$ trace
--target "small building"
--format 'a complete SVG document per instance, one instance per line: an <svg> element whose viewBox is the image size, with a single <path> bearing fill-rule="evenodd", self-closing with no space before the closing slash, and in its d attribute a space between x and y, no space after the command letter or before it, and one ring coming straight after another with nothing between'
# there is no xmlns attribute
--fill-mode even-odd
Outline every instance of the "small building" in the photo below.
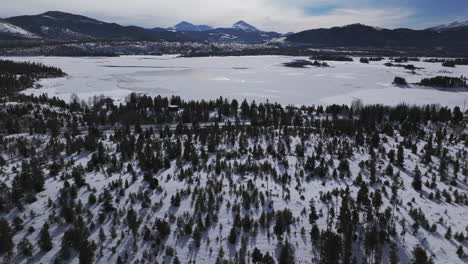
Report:
<svg viewBox="0 0 468 264"><path fill-rule="evenodd" d="M180 106L176 105L169 105L168 108L169 111L172 112L178 112L180 110Z"/></svg>
<svg viewBox="0 0 468 264"><path fill-rule="evenodd" d="M463 116L463 120L464 122L468 122L468 111L466 111Z"/></svg>

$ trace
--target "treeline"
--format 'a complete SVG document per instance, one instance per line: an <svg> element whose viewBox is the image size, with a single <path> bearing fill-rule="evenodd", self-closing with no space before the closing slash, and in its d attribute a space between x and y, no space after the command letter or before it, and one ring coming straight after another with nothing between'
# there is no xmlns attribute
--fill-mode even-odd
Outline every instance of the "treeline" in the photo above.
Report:
<svg viewBox="0 0 468 264"><path fill-rule="evenodd" d="M417 67L412 64L396 64L389 62L388 62L384 64L387 67L399 67L409 70L411 70L424 69L422 68Z"/></svg>
<svg viewBox="0 0 468 264"><path fill-rule="evenodd" d="M305 60L293 60L295 61L284 63L282 64L287 67L300 68L305 68L306 66L323 67L329 67L329 65L325 62L320 62L316 60L312 62L313 61Z"/></svg>
<svg viewBox="0 0 468 264"><path fill-rule="evenodd" d="M428 59L424 60L424 62L435 63L442 63L442 66L447 67L454 67L457 65L468 65L468 58L464 58L448 59L434 58L430 58L432 59Z"/></svg>
<svg viewBox="0 0 468 264"><path fill-rule="evenodd" d="M448 88L468 88L468 86L465 78L461 77L460 78L456 77L440 76L435 76L437 77L429 78L423 78L419 84L423 86L435 87Z"/></svg>
<svg viewBox="0 0 468 264"><path fill-rule="evenodd" d="M39 77L46 76L65 76L64 72L59 68L45 65L39 63L29 62L19 62L8 60L0 60L0 74L4 74L27 75L34 75Z"/></svg>
<svg viewBox="0 0 468 264"><path fill-rule="evenodd" d="M336 129L348 133L361 129L372 130L385 124L389 121L406 122L407 128L416 127L418 122L451 122L457 124L463 120L463 114L458 106L453 109L434 105L420 106L399 105L394 107L381 105L351 106L345 105L286 107L278 104L249 102L245 100L240 103L234 99L230 101L224 98L206 101L186 101L177 96L168 98L159 96L153 98L145 95L141 96L133 94L127 98L127 104L115 105L112 100L105 98L96 98L94 104L90 106L76 102L69 104L55 97L49 98L45 95L37 97L21 95L14 97L21 102L29 102L45 104L68 109L67 113L54 114L49 113L54 122L38 119L22 118L35 110L31 105L10 106L0 113L0 128L3 132L14 133L29 131L40 133L40 131L58 131L65 126L66 120L75 120L72 127L85 126L141 125L154 124L164 125L171 123L188 123L195 124L213 122L224 122L231 121L235 123L248 120L252 126L305 126L309 125L332 126ZM313 117L322 115L328 115L330 120L318 121ZM174 112L168 105L178 105L181 110Z"/></svg>
<svg viewBox="0 0 468 264"><path fill-rule="evenodd" d="M337 55L315 55L310 58L312 60L330 61L337 61L348 62L352 62L353 60L353 58L347 56Z"/></svg>
<svg viewBox="0 0 468 264"><path fill-rule="evenodd" d="M60 68L48 66L43 65L38 63L24 62L17 62L9 60L0 60L0 96L10 95L21 90L33 87L34 83L41 78L51 78L62 77L66 75Z"/></svg>
<svg viewBox="0 0 468 264"><path fill-rule="evenodd" d="M396 58L390 58L390 60L392 60L396 63L405 63L411 61L415 62L419 62L421 60L417 57L398 57Z"/></svg>

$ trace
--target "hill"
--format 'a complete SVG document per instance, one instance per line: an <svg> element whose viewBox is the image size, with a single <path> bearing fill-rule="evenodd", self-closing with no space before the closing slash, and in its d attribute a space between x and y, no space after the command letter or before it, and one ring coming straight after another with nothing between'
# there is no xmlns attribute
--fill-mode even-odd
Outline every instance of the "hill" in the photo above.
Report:
<svg viewBox="0 0 468 264"><path fill-rule="evenodd" d="M448 47L462 47L468 45L468 29L462 28L455 30L443 32L438 32L431 30L393 29L393 30L373 27L360 24L354 24L341 27L335 27L328 29L317 29L309 30L290 35L286 40L293 43L300 43L318 46L335 47L390 47L420 47L425 48Z"/></svg>
<svg viewBox="0 0 468 264"><path fill-rule="evenodd" d="M164 31L162 32L157 32L134 26L122 26L118 24L104 22L84 16L55 11L51 11L38 15L10 17L4 20L16 26L43 38L50 39L123 39L146 40L176 40L180 39L177 33Z"/></svg>

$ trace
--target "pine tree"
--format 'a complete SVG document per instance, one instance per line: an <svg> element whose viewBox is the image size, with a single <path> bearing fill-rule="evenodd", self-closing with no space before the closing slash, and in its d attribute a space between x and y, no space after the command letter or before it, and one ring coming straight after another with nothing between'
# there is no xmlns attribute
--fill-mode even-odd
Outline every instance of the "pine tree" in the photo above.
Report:
<svg viewBox="0 0 468 264"><path fill-rule="evenodd" d="M349 196L349 189L346 189L346 193L343 197L342 205L341 205L339 217L338 216L339 221L338 224L342 234L343 240L343 263L349 264L352 256L352 248L353 236L352 238L353 230L352 214L351 212L349 202L350 197Z"/></svg>
<svg viewBox="0 0 468 264"><path fill-rule="evenodd" d="M401 143L398 147L397 158L397 165L401 167L405 166L404 165L404 148L402 144Z"/></svg>
<svg viewBox="0 0 468 264"><path fill-rule="evenodd" d="M268 251L264 256L263 259L263 264L275 264L275 262L273 258L269 253Z"/></svg>
<svg viewBox="0 0 468 264"><path fill-rule="evenodd" d="M432 259L427 256L427 252L421 247L420 246L416 246L413 250L412 255L413 253L413 257L412 260L413 264L431 264L433 263Z"/></svg>
<svg viewBox="0 0 468 264"><path fill-rule="evenodd" d="M464 253L463 247L461 244L457 249L456 253L459 257L460 258L464 258L465 254Z"/></svg>
<svg viewBox="0 0 468 264"><path fill-rule="evenodd" d="M134 210L133 209L129 209L127 212L127 224L135 237L138 230L139 224L140 224L138 220L137 216Z"/></svg>
<svg viewBox="0 0 468 264"><path fill-rule="evenodd" d="M9 224L5 218L0 218L0 254L11 251L13 249L14 245L13 241L12 240L13 236L13 232Z"/></svg>
<svg viewBox="0 0 468 264"><path fill-rule="evenodd" d="M171 197L171 205L175 207L179 207L181 202L181 198L179 193L177 191L176 195Z"/></svg>
<svg viewBox="0 0 468 264"><path fill-rule="evenodd" d="M33 247L31 243L28 239L24 238L18 243L17 248L18 246L18 250L23 256L28 257L32 256L33 248Z"/></svg>
<svg viewBox="0 0 468 264"><path fill-rule="evenodd" d="M448 240L451 240L452 238L452 230L450 226L449 226L444 237Z"/></svg>
<svg viewBox="0 0 468 264"><path fill-rule="evenodd" d="M416 166L414 173L412 185L413 187L416 191L420 191L422 188L422 184L421 173L418 167Z"/></svg>
<svg viewBox="0 0 468 264"><path fill-rule="evenodd" d="M294 253L293 249L288 241L287 240L281 248L280 255L278 261L279 264L287 264L294 263Z"/></svg>
<svg viewBox="0 0 468 264"><path fill-rule="evenodd" d="M231 244L235 244L237 240L237 232L235 228L236 227L233 227L230 232L228 238L228 242Z"/></svg>
<svg viewBox="0 0 468 264"><path fill-rule="evenodd" d="M79 264L91 264L93 263L95 247L94 243L90 243L88 240L84 240L81 244L79 250Z"/></svg>
<svg viewBox="0 0 468 264"><path fill-rule="evenodd" d="M341 251L342 245L341 237L337 234L331 231L326 231L322 233L321 238L320 255L321 263L326 264L332 264L339 263L339 262L341 255L342 249Z"/></svg>
<svg viewBox="0 0 468 264"><path fill-rule="evenodd" d="M399 262L399 258L396 246L394 245L392 245L390 250L389 257L389 264L398 264Z"/></svg>
<svg viewBox="0 0 468 264"><path fill-rule="evenodd" d="M257 247L256 246L252 253L252 262L255 263L261 263L263 259L263 255Z"/></svg>
<svg viewBox="0 0 468 264"><path fill-rule="evenodd" d="M40 231L39 235L39 239L38 244L42 251L46 251L46 252L51 250L53 246L51 237L49 233L49 225L46 223L45 223Z"/></svg>

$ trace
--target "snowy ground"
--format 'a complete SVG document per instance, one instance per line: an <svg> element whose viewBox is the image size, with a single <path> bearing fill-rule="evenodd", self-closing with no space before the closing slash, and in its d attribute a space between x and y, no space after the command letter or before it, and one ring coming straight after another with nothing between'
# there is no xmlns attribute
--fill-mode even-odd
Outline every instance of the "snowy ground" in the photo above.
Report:
<svg viewBox="0 0 468 264"><path fill-rule="evenodd" d="M415 86L404 88L394 86L392 82L395 76L404 77L410 83L419 82L422 78L441 75L458 77L468 75L468 66L458 66L454 68L445 68L439 63L411 62L407 63L424 68L413 73L402 68L383 66L387 60L365 64L360 63L357 57L354 62L329 62L331 68L286 68L282 63L301 58L280 56L222 57L180 58L176 56L125 56L113 58L25 57L7 58L22 61L32 61L60 67L70 76L65 78L42 80L43 89L29 89L25 93L40 94L45 93L68 100L73 92L83 99L102 94L120 100L132 92L166 96L171 95L178 95L185 99L211 99L221 96L231 98L276 102L283 104L305 105L320 104L347 104L359 97L366 104L380 103L393 105L403 102L414 104L431 104L435 103L448 106L463 106L468 99L468 90L454 92Z"/></svg>

